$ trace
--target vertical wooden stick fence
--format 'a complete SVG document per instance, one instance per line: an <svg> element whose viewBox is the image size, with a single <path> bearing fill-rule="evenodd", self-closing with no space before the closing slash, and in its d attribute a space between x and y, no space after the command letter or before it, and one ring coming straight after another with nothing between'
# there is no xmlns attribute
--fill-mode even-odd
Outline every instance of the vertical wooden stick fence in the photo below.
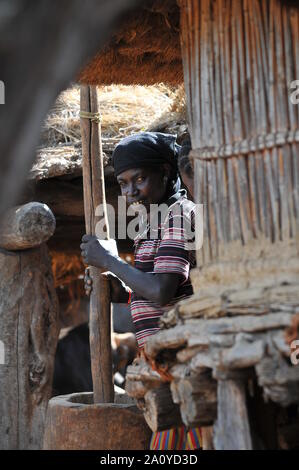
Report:
<svg viewBox="0 0 299 470"><path fill-rule="evenodd" d="M299 173L298 166L299 144L299 108L291 102L291 82L299 78L299 10L288 6L277 0L214 0L181 0L181 38L189 122L194 158L196 202L204 204L204 245L197 255L199 265L219 260L243 260L263 256L265 252L282 253L281 245L286 248L298 240L299 206Z"/></svg>
<svg viewBox="0 0 299 470"><path fill-rule="evenodd" d="M202 288L201 278L214 280L214 290L230 282L228 272L238 271L238 266L243 265L249 279L255 276L252 260L260 262L260 271L267 268L270 276L264 275L264 284L271 275L275 279L275 269L271 268L271 261L276 260L278 273L282 267L288 274L289 280L294 272L298 272L299 206L299 106L292 103L291 96L291 83L299 78L299 9L277 0L180 0L181 12L181 41L189 125L193 150L190 155L194 158L195 201L204 205L204 240L202 249L197 252L198 269L193 271L192 280L196 291ZM219 380L218 385L218 422L215 432L214 443L217 448L251 449L251 441L242 380Z"/></svg>

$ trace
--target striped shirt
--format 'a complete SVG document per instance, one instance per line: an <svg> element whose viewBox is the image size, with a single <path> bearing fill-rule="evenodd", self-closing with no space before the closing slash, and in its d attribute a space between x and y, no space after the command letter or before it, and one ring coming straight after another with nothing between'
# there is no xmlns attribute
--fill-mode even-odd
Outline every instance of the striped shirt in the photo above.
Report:
<svg viewBox="0 0 299 470"><path fill-rule="evenodd" d="M192 287L189 276L190 270L195 264L194 251L189 249L188 242L192 242L194 238L194 203L187 199L185 191L179 191L168 200L164 206L164 211L156 213L156 221L147 224L143 232L136 237L134 242L135 250L135 267L143 272L155 274L160 273L174 273L179 275L179 284L175 295L169 304L161 306L138 295L133 292L131 302L131 312L136 331L136 336L139 347L143 348L147 338L159 330L159 321L164 312L168 311L176 302L193 294Z"/></svg>

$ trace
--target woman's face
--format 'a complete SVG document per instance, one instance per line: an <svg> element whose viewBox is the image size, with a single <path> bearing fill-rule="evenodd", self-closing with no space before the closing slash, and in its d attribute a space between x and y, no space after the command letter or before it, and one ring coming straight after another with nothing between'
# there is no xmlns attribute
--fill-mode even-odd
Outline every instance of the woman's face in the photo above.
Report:
<svg viewBox="0 0 299 470"><path fill-rule="evenodd" d="M135 204L141 204L145 206L148 211L150 204L157 204L163 202L166 191L167 182L168 178L163 167L158 169L146 168L139 168L126 170L116 177L120 186L122 195L125 197L128 205Z"/></svg>

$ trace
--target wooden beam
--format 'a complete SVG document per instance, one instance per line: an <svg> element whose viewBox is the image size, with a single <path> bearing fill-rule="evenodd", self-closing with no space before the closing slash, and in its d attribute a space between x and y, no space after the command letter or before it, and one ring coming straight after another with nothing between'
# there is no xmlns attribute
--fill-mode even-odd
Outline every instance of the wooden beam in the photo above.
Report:
<svg viewBox="0 0 299 470"><path fill-rule="evenodd" d="M95 403L109 403L114 402L114 390L112 376L111 328L110 296L109 285L106 278L102 276L99 269L92 267L90 271L93 282L93 288L90 301L90 339L91 363ZM96 219L95 215L96 209L99 205L105 205L105 197L104 174L101 141L100 127L98 121L87 118L81 118L83 182L86 234L95 234ZM83 113L91 113L96 116L98 112L97 94L96 87L81 86L80 108ZM106 216L107 237L109 237L107 215Z"/></svg>
<svg viewBox="0 0 299 470"><path fill-rule="evenodd" d="M246 402L244 381L235 380L219 380L218 383L218 392L217 390L218 400L217 421L214 427L214 444L215 450L252 450L252 444L248 416Z"/></svg>
<svg viewBox="0 0 299 470"><path fill-rule="evenodd" d="M213 379L209 370L203 369L200 373L195 376L187 376L185 372L185 377L171 382L171 390L174 401L180 405L180 411L184 424L189 427L202 426L207 426L212 425L217 416L217 381Z"/></svg>
<svg viewBox="0 0 299 470"><path fill-rule="evenodd" d="M1 359L0 368L0 449L14 450L19 449L41 449L48 402L51 396L54 360L59 331L58 324L58 301L54 285L50 260L46 245L14 253L10 252L0 254L0 342L4 348L4 355Z"/></svg>
<svg viewBox="0 0 299 470"><path fill-rule="evenodd" d="M180 413L180 405L174 404L171 393L169 383L164 383L159 387L148 391L144 397L144 404L145 408L144 413L144 417L148 425L153 432L169 429L173 427L177 427L183 424Z"/></svg>
<svg viewBox="0 0 299 470"><path fill-rule="evenodd" d="M52 212L47 205L36 202L30 202L30 203L12 208L2 217L0 228L0 247L9 250L22 250L38 246L47 241L53 234L55 230L56 224L55 218Z"/></svg>

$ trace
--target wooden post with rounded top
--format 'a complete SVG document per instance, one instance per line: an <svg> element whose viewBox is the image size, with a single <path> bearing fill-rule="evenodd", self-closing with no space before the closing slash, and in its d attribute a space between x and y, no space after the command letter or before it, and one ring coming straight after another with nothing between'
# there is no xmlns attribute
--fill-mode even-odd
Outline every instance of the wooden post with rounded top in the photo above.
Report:
<svg viewBox="0 0 299 470"><path fill-rule="evenodd" d="M29 450L40 449L42 445L47 408L52 391L52 382L55 354L59 331L58 317L59 313L58 302L54 284L49 253L45 242L53 235L55 228L55 218L49 207L38 202L32 202L20 206L11 208L1 217L0 224L0 343L1 347L0 362L0 450Z"/></svg>

